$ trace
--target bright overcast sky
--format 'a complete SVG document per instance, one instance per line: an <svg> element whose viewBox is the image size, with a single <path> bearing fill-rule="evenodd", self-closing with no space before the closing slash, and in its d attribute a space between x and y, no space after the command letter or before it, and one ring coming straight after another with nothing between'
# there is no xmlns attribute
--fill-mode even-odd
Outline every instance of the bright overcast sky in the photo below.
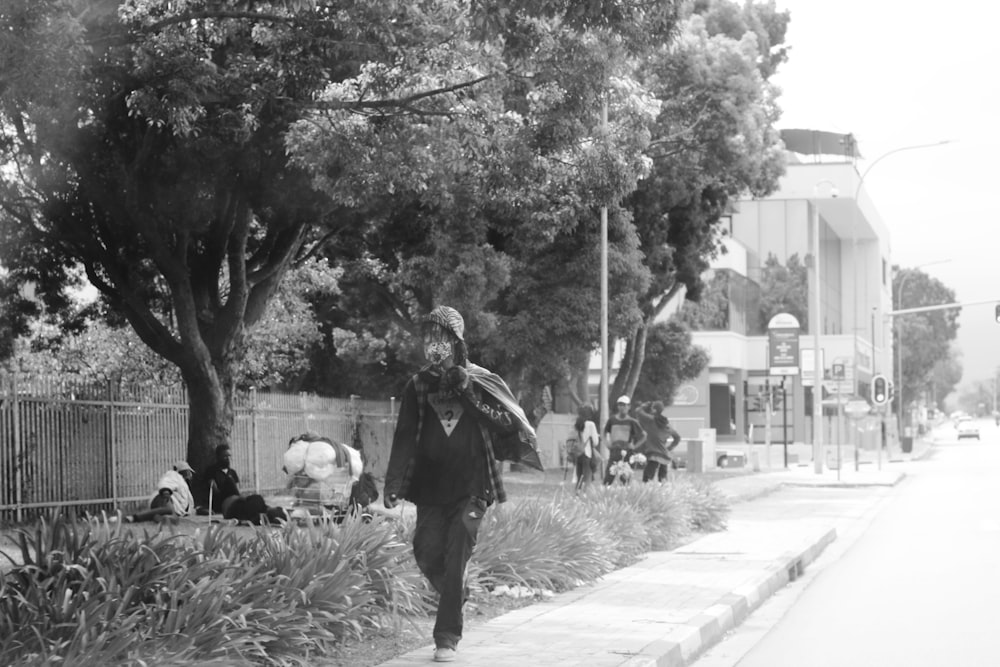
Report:
<svg viewBox="0 0 1000 667"><path fill-rule="evenodd" d="M995 194L997 157L1000 153L1000 37L996 36L995 5L984 0L953 4L898 0L840 0L836 3L813 0L777 0L778 8L790 10L791 18L786 41L792 48L775 81L781 86L782 128L815 129L855 134L863 159L858 166L860 173L885 152L904 146L952 140L953 144L893 154L880 162L868 174L864 183L890 232L894 264L909 267L944 261L921 269L955 291L959 303L1000 298L1000 228ZM993 304L966 307L960 316L957 346L962 352L963 385L980 380L989 381L1000 364L1000 324L995 323Z"/></svg>

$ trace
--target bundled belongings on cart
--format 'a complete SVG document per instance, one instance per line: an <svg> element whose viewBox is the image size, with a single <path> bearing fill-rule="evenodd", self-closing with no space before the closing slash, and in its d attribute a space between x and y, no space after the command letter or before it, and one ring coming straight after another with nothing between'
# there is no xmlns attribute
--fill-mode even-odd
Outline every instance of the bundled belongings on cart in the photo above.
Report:
<svg viewBox="0 0 1000 667"><path fill-rule="evenodd" d="M378 498L377 488L372 474L363 472L364 465L359 451L347 445L313 433L307 432L292 438L283 456L283 469L288 476L287 488L292 492L293 502L290 515L292 519L303 521L314 519L341 521L350 513L365 510L369 504Z"/></svg>

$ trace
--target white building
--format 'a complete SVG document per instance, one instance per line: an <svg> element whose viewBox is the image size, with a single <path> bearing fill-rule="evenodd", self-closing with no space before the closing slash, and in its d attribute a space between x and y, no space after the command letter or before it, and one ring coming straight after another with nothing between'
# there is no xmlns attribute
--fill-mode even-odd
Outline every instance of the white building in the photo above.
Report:
<svg viewBox="0 0 1000 667"><path fill-rule="evenodd" d="M776 192L767 198L739 200L726 224L726 252L713 265L712 270L728 275L729 315L721 330L693 332L693 342L710 350L710 367L701 377L680 389L668 414L684 437L695 437L699 428L715 428L718 442L765 442L767 417L758 402L766 387L784 384L784 404L776 405L770 416L770 442L812 443L812 387L813 364L814 332L819 328L824 380L824 443L853 443L873 449L882 437L882 420L874 416L853 424L840 407L852 394L869 399L871 379L876 372L891 376L891 331L884 315L892 309L892 284L889 235L851 158L843 155L837 161L791 162ZM795 254L809 267L809 313L799 335L800 374L780 376L769 373L767 322L761 322L759 312L761 268L771 254L783 265ZM812 247L817 226L819 234L820 308L814 308L816 286ZM895 429L889 423L887 437L893 438Z"/></svg>

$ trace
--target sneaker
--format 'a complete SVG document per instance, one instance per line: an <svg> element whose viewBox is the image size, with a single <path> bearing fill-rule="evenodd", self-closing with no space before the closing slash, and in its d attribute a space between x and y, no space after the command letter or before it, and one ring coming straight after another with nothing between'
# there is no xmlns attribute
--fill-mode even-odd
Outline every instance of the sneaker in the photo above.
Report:
<svg viewBox="0 0 1000 667"><path fill-rule="evenodd" d="M456 658L456 652L455 648L439 647L435 649L433 660L436 662L453 662Z"/></svg>

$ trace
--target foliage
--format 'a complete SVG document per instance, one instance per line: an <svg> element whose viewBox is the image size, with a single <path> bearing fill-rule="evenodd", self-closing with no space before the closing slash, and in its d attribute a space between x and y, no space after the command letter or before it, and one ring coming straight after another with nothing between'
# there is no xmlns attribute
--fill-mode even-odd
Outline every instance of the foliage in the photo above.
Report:
<svg viewBox="0 0 1000 667"><path fill-rule="evenodd" d="M684 382L696 378L708 367L710 359L707 351L703 348L692 344L691 334L687 327L681 323L677 317L673 317L665 323L653 325L649 331L646 360L633 396L638 401L662 400L665 405L670 405L677 390Z"/></svg>
<svg viewBox="0 0 1000 667"><path fill-rule="evenodd" d="M644 362L648 327L684 286L687 299L698 301L703 288L701 276L719 251L720 220L732 198L745 193L761 196L773 191L783 170L782 144L774 127L779 115L777 100L779 90L768 80L784 57L782 45L789 13L778 11L773 3L734 3L720 1L687 4L677 43L661 49L640 66L639 79L648 85L652 95L665 101L651 133L648 153L654 170L624 202L633 217L652 279L647 289L637 295L637 304L643 315L642 324L630 331L626 353L611 396L634 393Z"/></svg>
<svg viewBox="0 0 1000 667"><path fill-rule="evenodd" d="M595 580L614 569L618 547L579 503L554 501L550 503L516 503L508 507L500 506L485 516L476 548L469 566L469 579L479 587L491 590L501 585L517 584L557 591L572 589L582 582Z"/></svg>
<svg viewBox="0 0 1000 667"><path fill-rule="evenodd" d="M6 365L9 369L27 373L75 378L88 382L154 386L172 385L180 382L179 370L142 343L132 327L110 324L105 317L95 316L95 305L83 302L78 307L79 323L74 330L67 331L55 320L39 319L32 323L27 334L16 339L14 353ZM321 260L309 260L289 271L278 290L277 297L269 303L260 323L247 337L245 359L236 376L235 385L242 389L256 388L296 389L295 379L309 371L309 350L319 347L322 337L312 304L336 293L336 271L332 270Z"/></svg>
<svg viewBox="0 0 1000 667"><path fill-rule="evenodd" d="M900 350L900 342L904 351L902 358L902 380L899 376L898 362L893 370L896 392L903 392L904 407L915 398L914 392L925 385L938 363L948 359L950 352L950 343L957 337L959 308L901 315L894 317L893 349ZM954 291L936 279L919 270L894 267L893 276L893 293L896 299L894 307L898 310L956 302Z"/></svg>
<svg viewBox="0 0 1000 667"><path fill-rule="evenodd" d="M342 526L302 530L295 528L242 534L218 525L189 537L161 532L140 534L96 520L80 525L61 518L20 533L23 563L6 572L0 582L0 656L5 664L63 661L68 664L210 663L223 660L278 664L301 663L308 655L332 651L346 637L357 636L392 613L415 614L427 610L415 584L406 548L392 524L349 521Z"/></svg>
<svg viewBox="0 0 1000 667"><path fill-rule="evenodd" d="M64 311L64 284L80 266L101 294L107 316L126 320L143 343L179 370L192 401L187 459L200 468L233 429L233 392L242 382L394 395L408 372L417 320L432 306L446 301L467 315L470 347L528 397L542 395L536 388L573 375L597 344L599 209L608 209L611 336L634 336L680 283L696 298L706 258L715 251L716 223L731 195L768 192L780 170L780 147L775 130L777 90L767 80L782 59L786 16L771 4L614 0L597 3L533 2L468 3L455 1L334 3L316 0L95 1L82 11L76 3L15 0L0 10L0 152L11 169L0 173L0 244L12 285L34 284L51 314ZM284 337L267 325L266 314L289 270L310 256L323 256L341 271L340 292L316 298L325 347L319 349L309 324ZM644 330L622 375L631 394L646 354ZM254 332L268 343L269 357L247 343ZM606 126L598 116L604 100L610 112Z"/></svg>
<svg viewBox="0 0 1000 667"><path fill-rule="evenodd" d="M760 281L761 293L760 316L765 326L775 314L788 313L796 317L804 331L808 324L808 271L796 253L788 257L787 264L782 265L776 256L769 254L762 268Z"/></svg>
<svg viewBox="0 0 1000 667"><path fill-rule="evenodd" d="M343 525L252 529L217 525L186 534L171 526L149 531L99 520L76 523L61 517L18 532L21 559L0 576L0 661L10 665L43 664L313 664L318 659L334 656L346 640L364 637L428 612L427 589L414 564L411 548L413 513L401 521L378 518L369 523L350 517ZM722 530L729 506L707 485L681 478L673 483L591 488L584 494L518 500L487 512L468 572L473 596L514 584L550 590L566 590L597 579L616 568L633 563L650 548L673 549L694 530Z"/></svg>
<svg viewBox="0 0 1000 667"><path fill-rule="evenodd" d="M958 350L950 348L947 358L936 362L931 372L930 381L933 400L933 407L944 410L947 397L956 389L963 376L963 368L961 362L961 354Z"/></svg>
<svg viewBox="0 0 1000 667"><path fill-rule="evenodd" d="M703 290L699 302L685 301L678 314L678 320L689 326L692 330L703 331L721 331L729 329L731 301L729 288L731 275L730 271L716 271Z"/></svg>

